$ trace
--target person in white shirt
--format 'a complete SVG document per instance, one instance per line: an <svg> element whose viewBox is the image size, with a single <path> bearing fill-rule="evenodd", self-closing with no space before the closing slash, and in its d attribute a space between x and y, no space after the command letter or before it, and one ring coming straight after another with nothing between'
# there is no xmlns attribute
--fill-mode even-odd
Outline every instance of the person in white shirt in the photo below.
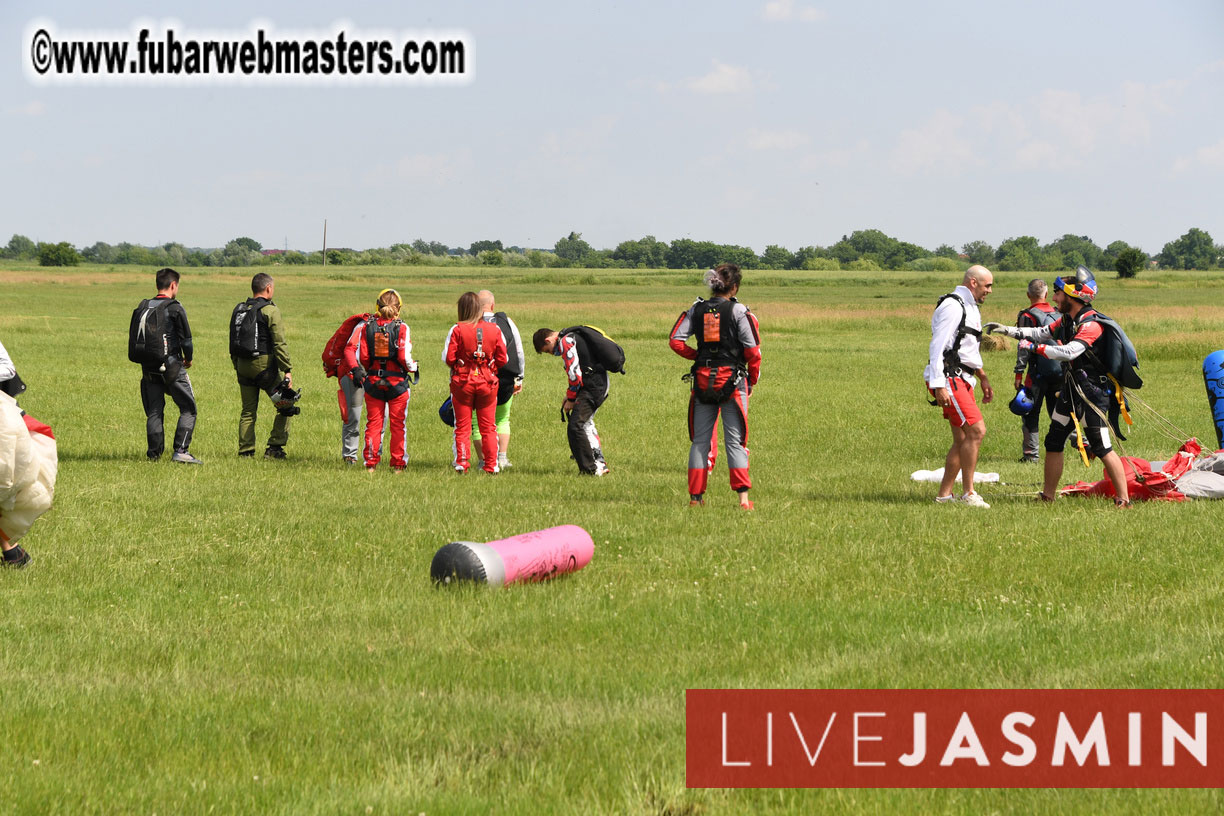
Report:
<svg viewBox="0 0 1224 816"><path fill-rule="evenodd" d="M17 375L15 367L4 346L0 343L0 391L6 393L15 398L25 390L25 385Z"/></svg>
<svg viewBox="0 0 1224 816"><path fill-rule="evenodd" d="M938 302L932 318L932 338L929 348L929 359L923 375L928 389L950 423L953 440L946 457L943 477L935 501L939 503L960 502L973 507L984 508L990 507L974 489L973 482L979 452L985 432L984 420L975 400L975 387L980 379L984 404L993 400L993 391L984 371L980 348L982 322L979 307L992 291L993 275L985 266L974 265L967 270L961 285ZM963 495L958 498L952 493L958 471L961 475Z"/></svg>

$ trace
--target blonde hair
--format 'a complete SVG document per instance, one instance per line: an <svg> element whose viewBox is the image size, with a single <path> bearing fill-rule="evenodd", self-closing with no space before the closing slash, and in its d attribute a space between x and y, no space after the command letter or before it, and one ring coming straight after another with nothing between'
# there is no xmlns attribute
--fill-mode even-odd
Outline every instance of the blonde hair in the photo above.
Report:
<svg viewBox="0 0 1224 816"><path fill-rule="evenodd" d="M462 294L458 301L458 322L463 323L478 323L482 316L482 312L478 296L473 292L468 291Z"/></svg>
<svg viewBox="0 0 1224 816"><path fill-rule="evenodd" d="M385 289L379 295L376 301L376 305L378 316L384 319L391 320L398 318L402 307L402 301L398 293L393 289Z"/></svg>

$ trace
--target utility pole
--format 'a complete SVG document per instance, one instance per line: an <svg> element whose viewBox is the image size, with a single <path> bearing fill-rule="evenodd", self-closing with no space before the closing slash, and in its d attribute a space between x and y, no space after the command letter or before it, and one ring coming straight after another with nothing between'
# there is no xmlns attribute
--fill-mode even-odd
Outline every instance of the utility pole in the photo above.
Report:
<svg viewBox="0 0 1224 816"><path fill-rule="evenodd" d="M324 222L323 233L323 266L325 267L327 263L326 246L327 221L325 218Z"/></svg>

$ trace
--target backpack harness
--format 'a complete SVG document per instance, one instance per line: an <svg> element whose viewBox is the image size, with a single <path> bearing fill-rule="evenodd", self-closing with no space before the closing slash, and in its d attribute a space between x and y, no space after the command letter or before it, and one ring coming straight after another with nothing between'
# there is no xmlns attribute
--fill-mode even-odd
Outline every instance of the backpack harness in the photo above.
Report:
<svg viewBox="0 0 1224 816"><path fill-rule="evenodd" d="M558 336L573 335L582 340L590 363L582 367L585 372L604 372L625 374L625 356L623 348L613 340L600 328L588 325L578 325L561 330Z"/></svg>
<svg viewBox="0 0 1224 816"><path fill-rule="evenodd" d="M1094 321L1103 327L1098 350L1089 345L1083 353L1066 367L1066 379L1071 387L1089 403L1081 388L1081 380L1091 383L1094 387L1112 394L1106 420L1119 439L1127 441L1120 429L1119 417L1128 425L1132 425L1123 388L1139 389L1143 385L1137 371L1138 365L1137 354L1132 343L1117 322L1089 307L1084 309L1076 319L1060 326L1056 340L1063 346L1072 340L1080 325Z"/></svg>
<svg viewBox="0 0 1224 816"><path fill-rule="evenodd" d="M498 378L521 378L524 373L521 369L518 356L514 352L513 334L507 314L503 311L494 313L494 322L502 332L507 349L508 356L507 363L498 370Z"/></svg>
<svg viewBox="0 0 1224 816"><path fill-rule="evenodd" d="M129 339L129 360L144 365L165 363L170 354L166 307L171 303L176 301L172 298L153 298L144 300L134 309Z"/></svg>
<svg viewBox="0 0 1224 816"><path fill-rule="evenodd" d="M271 303L269 299L253 297L236 305L232 314L230 326L230 355L237 357L254 359L269 353L271 341L267 320L262 313L262 309Z"/></svg>
<svg viewBox="0 0 1224 816"><path fill-rule="evenodd" d="M980 340L982 330L966 327L967 309L963 300L954 293L948 293L938 299L936 309L946 300L950 298L955 299L957 303L962 309L962 313L954 340L949 348L944 350L943 357L944 366L943 371L945 378L950 380L959 376L961 371L972 372L963 363L960 357L960 348L964 337L968 334Z"/></svg>
<svg viewBox="0 0 1224 816"><path fill-rule="evenodd" d="M399 359L399 353L403 331L403 323L398 318L379 327L376 317L371 317L365 324L365 342L371 365L363 386L367 392L378 398L386 400L394 399L406 392L411 384L411 373L402 369ZM398 383L391 383L391 378L398 379Z"/></svg>
<svg viewBox="0 0 1224 816"><path fill-rule="evenodd" d="M734 308L739 302L734 298L724 299L719 302L709 301L698 298L693 311L694 333L697 343L697 356L689 373L684 378L690 381L693 393L699 403L716 404L726 401L737 388L747 373L744 361L744 347L734 329ZM730 369L721 387L715 387L718 371L723 368ZM699 387L697 373L701 369L708 371L704 388Z"/></svg>
<svg viewBox="0 0 1224 816"><path fill-rule="evenodd" d="M1061 376L1062 368L1059 362L1050 360L1039 355L1030 355L1029 364L1032 368L1035 375L1041 377L1052 377ZM1035 327L1044 327L1049 325L1057 319L1057 314L1045 312L1034 307L1019 312L1015 325L1020 326L1020 318L1027 314Z"/></svg>

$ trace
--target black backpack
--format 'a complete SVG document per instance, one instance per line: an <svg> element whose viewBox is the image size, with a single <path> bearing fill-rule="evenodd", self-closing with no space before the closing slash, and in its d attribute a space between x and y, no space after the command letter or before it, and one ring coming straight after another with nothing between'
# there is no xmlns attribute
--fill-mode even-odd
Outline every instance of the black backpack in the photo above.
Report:
<svg viewBox="0 0 1224 816"><path fill-rule="evenodd" d="M170 298L143 299L133 312L129 332L129 361L145 365L161 366L166 362L170 352L169 322L166 312L169 303L176 302Z"/></svg>
<svg viewBox="0 0 1224 816"><path fill-rule="evenodd" d="M608 372L624 374L625 353L622 347L614 341L601 328L585 325L579 325L562 330L559 335L576 334L583 339L596 367Z"/></svg>
<svg viewBox="0 0 1224 816"><path fill-rule="evenodd" d="M231 356L252 359L268 353L270 340L266 321L262 320L261 309L271 302L262 298L251 298L236 305L233 311L229 326L229 348Z"/></svg>

